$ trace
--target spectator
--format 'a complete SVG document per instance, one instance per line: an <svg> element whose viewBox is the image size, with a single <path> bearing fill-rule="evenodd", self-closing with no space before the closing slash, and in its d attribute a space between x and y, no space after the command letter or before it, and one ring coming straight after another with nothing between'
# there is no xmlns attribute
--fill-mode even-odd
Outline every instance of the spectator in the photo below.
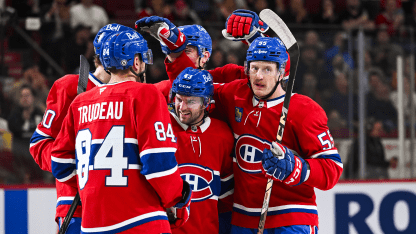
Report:
<svg viewBox="0 0 416 234"><path fill-rule="evenodd" d="M392 101L390 99L390 88L387 81L384 77L383 73L376 70L370 71L369 77L370 91L367 95L367 107L367 116L373 118L378 121L382 121L385 130L389 132L397 127L397 112Z"/></svg>
<svg viewBox="0 0 416 234"><path fill-rule="evenodd" d="M373 30L374 28L374 22L370 17L368 11L362 6L361 1L362 0L347 0L346 3L346 9L342 12L341 12L339 20L345 30L350 31L348 30L358 29L360 26L368 30Z"/></svg>
<svg viewBox="0 0 416 234"><path fill-rule="evenodd" d="M396 60L397 56L403 54L403 49L398 45L394 44L390 42L390 36L386 29L379 29L377 33L376 42L372 47L373 48L371 52L374 59L374 65L378 67L382 68L383 72L389 76L391 76L393 71L396 69Z"/></svg>
<svg viewBox="0 0 416 234"><path fill-rule="evenodd" d="M322 0L320 3L320 12L316 15L313 18L313 23L318 24L337 24L339 23L338 16L335 12L335 8L333 0Z"/></svg>
<svg viewBox="0 0 416 234"><path fill-rule="evenodd" d="M377 121L374 119L369 119L367 124L366 145L366 153L365 151L366 165L365 171L366 173L366 179L388 179L388 169L390 166L390 162L386 161L385 156L385 150L380 138L383 134L383 125L381 121ZM359 165L358 166L359 146L359 139L355 139L355 140L349 152L348 161L346 167L344 171L345 175L348 179L359 179L358 171Z"/></svg>
<svg viewBox="0 0 416 234"><path fill-rule="evenodd" d="M331 122L331 127L339 129L339 128L343 128L347 127L347 123L349 114L349 96L348 81L345 73L340 73L336 75L335 82L335 89L327 101L327 106L326 113L328 113L328 121ZM354 93L353 100L353 119L355 120L357 117L357 98Z"/></svg>
<svg viewBox="0 0 416 234"><path fill-rule="evenodd" d="M24 83L30 85L30 86L34 91L35 89L35 97L36 95L35 105L39 107L44 111L46 107L45 105L47 97L49 92L49 88L48 83L46 78L39 70L39 66L36 64L28 64L22 69L23 73L22 79Z"/></svg>
<svg viewBox="0 0 416 234"><path fill-rule="evenodd" d="M317 86L318 84L318 82L316 76L312 73L309 72L305 73L302 79L303 80L303 84L301 89L300 94L307 96L315 101L322 107L325 109L324 106L325 106L322 99L320 92Z"/></svg>
<svg viewBox="0 0 416 234"><path fill-rule="evenodd" d="M40 31L42 35L42 40L41 47L56 61L60 63L62 58L62 54L60 48L65 39L70 38L71 31L70 24L70 7L67 3L67 0L54 0L51 4L47 4L41 8L42 25ZM46 61L42 59L40 66L43 73L50 75L54 70L48 67L48 65Z"/></svg>
<svg viewBox="0 0 416 234"><path fill-rule="evenodd" d="M375 23L377 27L381 28L385 28L390 36L394 36L397 35L398 31L403 29L402 27L404 23L405 18L403 9L401 7L397 7L396 2L396 0L386 0L386 5L384 11L380 13L376 16Z"/></svg>
<svg viewBox="0 0 416 234"><path fill-rule="evenodd" d="M12 149L13 156L16 163L19 168L21 182L27 183L34 182L41 182L43 179L43 171L37 166L29 152L30 139L38 124L42 119L43 111L35 106L35 98L33 90L29 85L21 85L20 90L19 101L8 118L8 127L13 134Z"/></svg>
<svg viewBox="0 0 416 234"><path fill-rule="evenodd" d="M94 49L92 40L90 40L91 35L91 31L89 27L86 27L82 25L78 25L75 31L72 38L66 42L62 48L64 57L64 65L68 73L73 74L78 73L78 69L80 61L79 59L79 55L82 54L89 60L92 60L94 53Z"/></svg>
<svg viewBox="0 0 416 234"><path fill-rule="evenodd" d="M94 36L99 30L99 29L108 24L109 20L106 11L100 6L93 4L93 0L81 0L80 4L73 5L70 9L70 18L71 28L73 29L77 28L77 26L81 25L91 27L91 31Z"/></svg>
<svg viewBox="0 0 416 234"><path fill-rule="evenodd" d="M321 58L325 49L325 44L320 40L319 35L316 30L309 30L304 34L305 36L304 41L300 42L302 43L301 46L308 46L313 47L318 50L317 51L319 55L317 55Z"/></svg>
<svg viewBox="0 0 416 234"><path fill-rule="evenodd" d="M178 0L174 3L174 7L175 11L174 10L175 16L175 20L178 21L182 21L181 25L188 24L196 24L200 25L201 24L201 20L197 14L194 10L190 9L189 5L187 4L185 0Z"/></svg>
<svg viewBox="0 0 416 234"><path fill-rule="evenodd" d="M301 51L301 55L299 61L297 73L296 75L298 78L294 85L294 92L299 92L302 86L303 86L303 82L302 78L303 78L305 73L312 73L317 77L321 77L323 72L323 61L318 56L317 48L308 46L309 47L303 47Z"/></svg>
<svg viewBox="0 0 416 234"><path fill-rule="evenodd" d="M295 23L298 24L310 23L311 21L309 17L308 13L304 5L304 4L303 0L293 0L291 1L290 2L289 9L285 11L285 12L281 17L283 21L287 24Z"/></svg>

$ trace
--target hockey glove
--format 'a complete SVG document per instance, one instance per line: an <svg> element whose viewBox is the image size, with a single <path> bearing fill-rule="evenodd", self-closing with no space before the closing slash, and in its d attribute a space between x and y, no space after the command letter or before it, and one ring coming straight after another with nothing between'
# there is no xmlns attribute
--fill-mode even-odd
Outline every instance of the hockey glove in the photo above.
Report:
<svg viewBox="0 0 416 234"><path fill-rule="evenodd" d="M140 29L148 33L155 38L160 41L162 45L166 45L167 48L166 53L167 54L180 52L184 50L187 44L187 39L185 35L173 24L167 19L157 16L152 16L148 17L145 17L135 22L135 27Z"/></svg>
<svg viewBox="0 0 416 234"><path fill-rule="evenodd" d="M292 151L286 147L274 141L270 150L266 148L263 152L262 165L262 171L265 176L274 180L281 181L286 184L290 186L295 186L300 184L307 180L309 174L307 162L302 158L294 155Z"/></svg>
<svg viewBox="0 0 416 234"><path fill-rule="evenodd" d="M263 35L268 29L268 25L259 19L259 16L255 12L247 10L236 10L227 18L225 28L227 29L222 30L222 34L226 39L236 41L241 41L249 45L257 38Z"/></svg>
<svg viewBox="0 0 416 234"><path fill-rule="evenodd" d="M183 181L183 186L182 197L181 201L180 201L172 207L167 209L168 218L170 223L170 227L173 229L178 228L185 224L189 217L190 213L190 205L192 197L192 190L190 189L190 185L185 181Z"/></svg>

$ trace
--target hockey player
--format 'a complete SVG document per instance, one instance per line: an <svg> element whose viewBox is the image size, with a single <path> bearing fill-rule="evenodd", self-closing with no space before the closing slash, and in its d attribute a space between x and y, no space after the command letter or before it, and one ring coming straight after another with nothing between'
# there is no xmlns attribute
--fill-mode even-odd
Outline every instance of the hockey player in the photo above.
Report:
<svg viewBox="0 0 416 234"><path fill-rule="evenodd" d="M111 233L171 233L165 208L174 207L177 218L172 225L179 226L185 222L189 216L189 207L192 195L189 184L181 179L175 158L176 140L163 97L153 85L141 83L146 65L151 63L152 57L146 42L141 35L134 31L126 31L110 35L103 44L100 60L111 75L109 83L95 88L76 97L70 106L62 128L54 144L52 152L52 172L58 180L74 186L78 183L82 205L82 233L106 232Z"/></svg>
<svg viewBox="0 0 416 234"><path fill-rule="evenodd" d="M212 77L207 71L190 68L185 68L173 82L172 91L174 101L170 105L172 126L178 142L178 149L175 155L179 166L179 170L182 178L189 182L193 191L192 201L191 206L192 214L185 225L177 229L172 230L173 233L205 233L210 234L219 232L219 222L218 215L213 215L225 211L227 207L232 208L232 197L234 181L232 171L232 157L231 155L234 143L234 138L227 124L221 121L208 117L207 107L208 107L212 98L214 86L213 85Z"/></svg>
<svg viewBox="0 0 416 234"><path fill-rule="evenodd" d="M214 98L218 106L225 114L228 122L232 129L236 140L234 166L235 183L232 233L256 233L259 222L267 180L261 171L266 171L267 176L283 182L275 183L271 196L265 228L265 233L312 233L317 231L318 219L314 188L325 190L331 189L337 183L342 171L342 163L327 126L327 116L320 106L306 96L295 94L291 97L290 108L287 118L282 144L274 142L279 124L285 92L283 87L286 81L285 65L288 61L286 49L279 39L259 37L251 40L259 26L258 16L253 12L240 10L234 12L234 17L230 16L229 19L243 22L227 24L227 36L236 40L248 40L251 44L247 54L247 67L248 81L243 79L233 81L226 84L216 85ZM239 79L242 75L237 69L222 67L213 70L220 71L220 75L235 73L233 79ZM177 65L175 69L180 70L192 64L186 57L182 56L174 60ZM300 156L294 156L288 148L298 152ZM280 155L281 160L276 160L271 154ZM234 31L241 32L241 35L231 35ZM295 167L289 160L298 162ZM300 176L295 179L294 175L299 172Z"/></svg>
<svg viewBox="0 0 416 234"><path fill-rule="evenodd" d="M30 151L35 161L39 166L43 170L51 172L51 154L52 146L62 126L62 123L67 113L69 105L73 101L77 94L77 88L79 75L67 75L55 81L48 95L46 110L42 121L38 126L31 139ZM88 80L87 91L100 84L107 83L111 77L105 71L99 59L100 48L103 40L109 35L113 33L133 29L119 24L109 24L100 29L93 42L95 53L94 63L96 68L95 72L89 74ZM61 225L64 217L65 217L72 202L77 192L77 189L56 181L57 197L56 213L55 220ZM67 233L80 233L81 221L81 205L79 205L67 229Z"/></svg>

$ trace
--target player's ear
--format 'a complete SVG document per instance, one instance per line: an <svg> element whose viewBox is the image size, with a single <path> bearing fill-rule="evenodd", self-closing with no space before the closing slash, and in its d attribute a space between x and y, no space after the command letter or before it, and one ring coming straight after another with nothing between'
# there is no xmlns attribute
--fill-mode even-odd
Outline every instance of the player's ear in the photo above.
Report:
<svg viewBox="0 0 416 234"><path fill-rule="evenodd" d="M139 55L137 55L134 57L134 61L133 65L134 71L138 73L144 71L145 67L145 64L141 59Z"/></svg>
<svg viewBox="0 0 416 234"><path fill-rule="evenodd" d="M203 57L201 59L202 65L201 65L202 67L207 63L209 59L211 54L207 51L204 51L203 53Z"/></svg>

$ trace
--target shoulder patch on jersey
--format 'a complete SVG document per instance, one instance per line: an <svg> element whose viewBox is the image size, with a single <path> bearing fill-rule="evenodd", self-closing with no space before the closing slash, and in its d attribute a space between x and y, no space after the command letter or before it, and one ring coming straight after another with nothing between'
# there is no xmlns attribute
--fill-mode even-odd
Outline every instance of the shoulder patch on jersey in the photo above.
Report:
<svg viewBox="0 0 416 234"><path fill-rule="evenodd" d="M235 118L236 122L241 122L243 113L243 108L239 107L235 107Z"/></svg>

